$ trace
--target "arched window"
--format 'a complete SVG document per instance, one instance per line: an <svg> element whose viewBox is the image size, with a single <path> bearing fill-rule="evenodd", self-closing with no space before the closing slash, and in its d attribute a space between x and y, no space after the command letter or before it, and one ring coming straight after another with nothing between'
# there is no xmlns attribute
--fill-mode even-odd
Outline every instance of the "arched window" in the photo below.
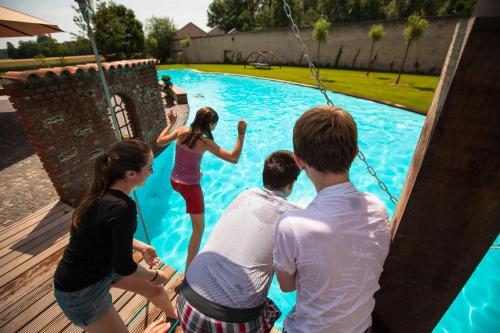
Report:
<svg viewBox="0 0 500 333"><path fill-rule="evenodd" d="M122 96L118 95L112 95L111 100L112 104L117 120L122 139L133 138L137 136L137 133L128 113L127 108L127 104ZM110 118L111 124L113 124L110 111L108 115Z"/></svg>

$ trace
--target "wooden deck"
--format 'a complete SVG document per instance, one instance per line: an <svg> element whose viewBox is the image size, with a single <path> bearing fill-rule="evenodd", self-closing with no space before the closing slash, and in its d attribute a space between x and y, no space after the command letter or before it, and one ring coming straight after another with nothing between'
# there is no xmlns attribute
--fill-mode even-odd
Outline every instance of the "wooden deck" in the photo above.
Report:
<svg viewBox="0 0 500 333"><path fill-rule="evenodd" d="M71 215L73 209L60 201L56 201L13 225L0 229L0 332L82 332L83 330L72 324L65 316L55 301L52 284L54 271L69 240L69 227ZM112 288L111 292L114 305L131 332L140 333L152 321L160 317L161 311L141 296L128 291ZM175 290L181 280L182 273L176 271L169 266L162 263L161 268L170 278L165 287L173 304L177 296ZM141 264L143 259L136 253L133 258ZM278 329L272 329L272 333L279 333ZM175 332L182 332L181 328L177 327Z"/></svg>
<svg viewBox="0 0 500 333"><path fill-rule="evenodd" d="M56 201L37 212L13 225L0 230L0 332L82 332L82 330L70 323L56 303L53 293L52 280L55 269L69 240L69 226L72 208L60 201ZM146 324L161 316L160 310L150 303L147 307L146 301L142 296L122 290L113 288L111 292L114 305L131 332L142 332ZM166 286L170 299L174 302L176 295L174 289L180 282L179 273L167 265L162 265L161 269L166 272L170 279ZM143 262L141 256L136 254L134 259L139 263ZM183 332L179 327L175 332Z"/></svg>

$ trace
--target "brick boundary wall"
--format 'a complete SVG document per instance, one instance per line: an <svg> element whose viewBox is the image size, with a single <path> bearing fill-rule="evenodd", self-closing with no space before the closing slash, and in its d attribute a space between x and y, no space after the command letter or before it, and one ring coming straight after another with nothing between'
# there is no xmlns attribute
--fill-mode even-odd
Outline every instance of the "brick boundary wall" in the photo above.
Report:
<svg viewBox="0 0 500 333"><path fill-rule="evenodd" d="M2 81L5 93L9 96L18 116L61 200L73 206L77 204L89 183L92 173L92 166L94 158L107 149L116 139L107 111L107 105L97 69L97 63L73 66L50 68L19 72L7 72ZM107 79L111 95L119 95L125 103L130 121L135 130L135 136L146 142L156 151L155 140L157 136L166 125L166 121L160 87L158 82L155 59L144 59L102 63Z"/></svg>
<svg viewBox="0 0 500 333"><path fill-rule="evenodd" d="M368 34L372 24L383 24L385 33L384 37L375 44L372 59L372 70L389 71L398 71L406 48L403 32L408 24L407 19L355 22L332 24L327 42L321 45L320 56L320 62L321 66L359 70L368 68L368 59L372 41ZM282 65L296 65L305 66L306 62L298 42L288 25L282 28L268 29L251 32L241 32L212 36L191 37L192 45L188 48L189 63L245 63L245 59L254 51L272 51ZM413 43L409 51L404 70L405 73L418 73L438 75L442 68L457 23L467 21L466 17L427 17L429 24L422 37ZM312 27L300 27L301 37L308 49L311 59L316 63L317 55L317 42L312 39ZM184 51L180 46L180 40L175 40L170 44L175 54Z"/></svg>

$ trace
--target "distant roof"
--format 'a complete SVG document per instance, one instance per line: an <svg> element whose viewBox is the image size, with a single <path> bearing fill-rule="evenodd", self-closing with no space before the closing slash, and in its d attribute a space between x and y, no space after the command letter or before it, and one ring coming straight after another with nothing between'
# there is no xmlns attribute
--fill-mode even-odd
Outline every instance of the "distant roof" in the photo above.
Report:
<svg viewBox="0 0 500 333"><path fill-rule="evenodd" d="M228 33L229 34L238 33L238 30L235 28L231 29Z"/></svg>
<svg viewBox="0 0 500 333"><path fill-rule="evenodd" d="M195 37L206 36L207 34L206 32L191 22L190 22L176 32L174 39L182 39L188 37Z"/></svg>
<svg viewBox="0 0 500 333"><path fill-rule="evenodd" d="M217 35L221 35L226 34L226 31L222 29L219 25L215 25L208 33L208 35L212 35L210 36Z"/></svg>

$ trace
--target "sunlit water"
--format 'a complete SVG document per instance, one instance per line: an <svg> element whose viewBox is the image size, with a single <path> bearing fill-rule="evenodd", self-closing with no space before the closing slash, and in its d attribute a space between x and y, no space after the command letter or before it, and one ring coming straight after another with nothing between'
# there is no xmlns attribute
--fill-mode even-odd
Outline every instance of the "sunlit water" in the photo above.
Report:
<svg viewBox="0 0 500 333"><path fill-rule="evenodd" d="M189 70L159 71L158 78L166 74L171 76L173 83L187 91L191 110L188 123L192 121L196 112L200 107L209 106L217 111L220 119L213 134L216 142L228 150L232 149L237 137L237 122L242 117L247 121L248 127L243 151L239 163L235 165L220 160L209 153L205 154L202 164L203 174L201 184L205 195L206 223L202 246L225 209L240 192L249 188L262 186L261 174L264 158L277 149L292 149L292 130L295 121L306 109L326 103L319 90L274 81L226 75L197 73ZM404 110L365 100L337 94L330 94L335 104L349 111L357 122L359 134L359 147L391 192L398 197L403 185L425 117ZM154 160L154 173L148 180L145 187L138 191L139 200L153 246L157 249L162 260L178 270L183 271L191 228L189 216L185 214L185 204L181 196L172 190L169 179L174 159L174 146L172 145ZM471 286L474 276L435 331L440 332L480 332L478 328L485 319L480 316L499 318L498 309L493 309L493 297L498 295L500 270L493 265L498 258L498 251L487 256L476 272L482 282ZM351 167L351 180L359 190L376 194L385 202L389 216L393 214L394 206L358 158ZM314 187L302 173L289 200L303 206L307 205L315 195ZM276 326L280 329L283 320L295 302L295 294L282 294L274 280L269 296L278 304L283 314ZM496 290L485 290L484 279L488 279L488 285L496 285ZM144 240L144 232L139 225L136 237ZM488 273L495 268L497 274ZM486 268L481 274L484 264Z"/></svg>

